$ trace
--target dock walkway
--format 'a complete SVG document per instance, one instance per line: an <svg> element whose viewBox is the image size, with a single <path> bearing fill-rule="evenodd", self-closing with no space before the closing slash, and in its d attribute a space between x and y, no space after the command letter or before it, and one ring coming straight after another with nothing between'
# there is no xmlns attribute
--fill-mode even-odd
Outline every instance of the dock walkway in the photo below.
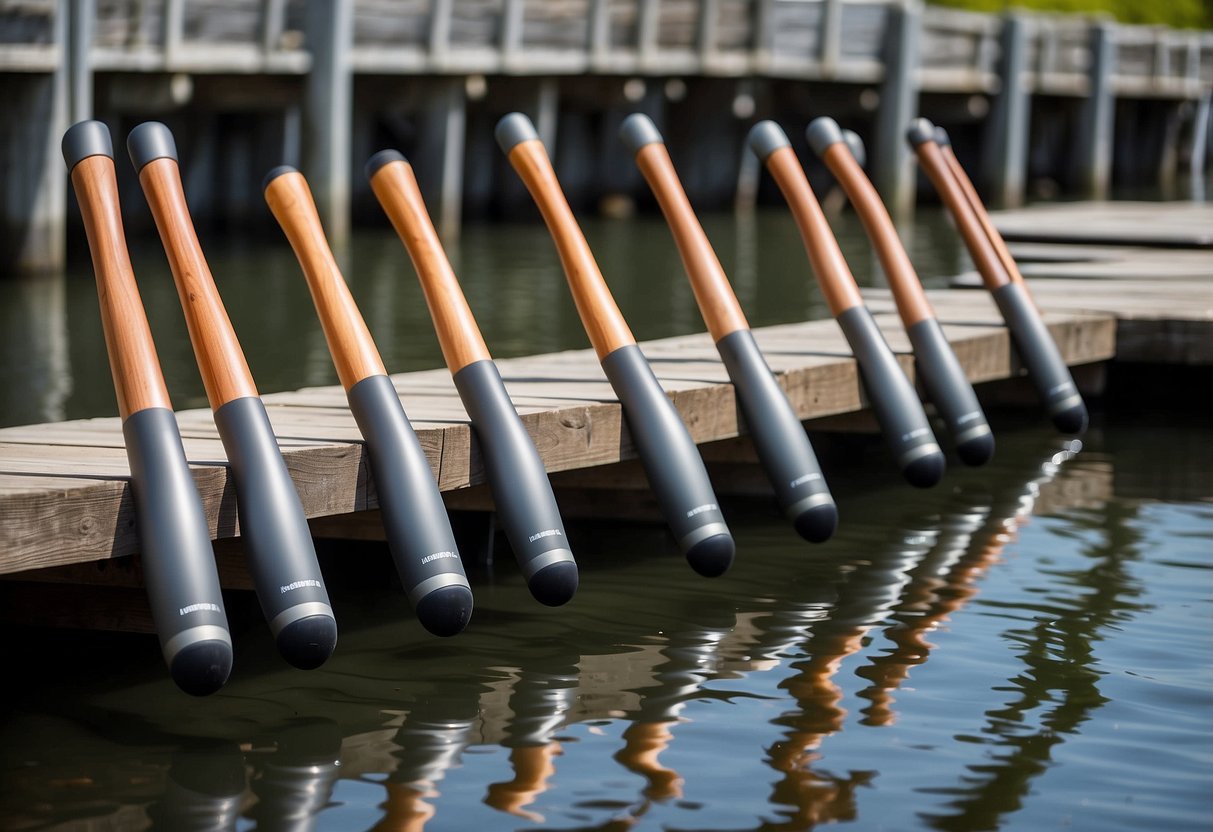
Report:
<svg viewBox="0 0 1213 832"><path fill-rule="evenodd" d="M138 549L120 420L112 417L0 429L0 575L119 557ZM1087 274L1033 280L1032 290L1067 363L1074 366L1116 361L1213 366L1213 252L1202 252L1204 267L1194 260L1170 277L1096 279ZM497 361L508 390L550 474L591 469L635 458L619 405L591 350L587 349ZM340 386L265 394L268 415L317 536L355 536L332 532L370 517L377 504L360 435ZM754 335L799 415L811 428L838 429L864 411L865 403L855 363L837 326L831 319L757 328ZM640 345L699 446L744 435L732 389L709 335L702 333L647 342ZM461 499L485 481L477 449L448 371L438 369L392 376L450 507L471 507ZM1022 372L994 303L984 290L953 288L927 292L949 339L980 396ZM228 482L226 458L209 410L178 412L186 450L215 540L239 536L233 491ZM907 373L914 378L913 356L887 291L865 290L869 306ZM1030 255L1040 263L1083 265L1083 248L1060 245L1053 257L1033 243ZM1141 248L1121 263L1170 254Z"/></svg>

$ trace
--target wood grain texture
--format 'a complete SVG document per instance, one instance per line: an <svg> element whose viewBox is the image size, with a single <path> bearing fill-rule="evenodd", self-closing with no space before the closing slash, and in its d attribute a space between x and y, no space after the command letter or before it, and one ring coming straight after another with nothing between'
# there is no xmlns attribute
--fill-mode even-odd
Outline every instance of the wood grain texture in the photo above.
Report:
<svg viewBox="0 0 1213 832"><path fill-rule="evenodd" d="M793 150L787 146L774 150L766 159L765 164L787 201L804 242L810 261L827 304L834 316L863 303L862 297L830 227Z"/></svg>
<svg viewBox="0 0 1213 832"><path fill-rule="evenodd" d="M145 165L138 175L159 231L183 308L191 341L211 408L217 409L233 399L257 395L256 387L200 246L188 210L176 161L168 158L159 158Z"/></svg>
<svg viewBox="0 0 1213 832"><path fill-rule="evenodd" d="M425 205L411 166L405 161L393 161L381 167L370 180L371 187L405 246L419 278L446 364L452 375L471 363L491 358L477 324L447 257Z"/></svg>
<svg viewBox="0 0 1213 832"><path fill-rule="evenodd" d="M842 187L859 217L876 252L903 323L907 329L920 321L933 318L934 313L928 301L916 271L897 233L895 225L875 188L845 144L839 141L826 149L821 157Z"/></svg>
<svg viewBox="0 0 1213 832"><path fill-rule="evenodd" d="M536 139L521 142L509 151L508 159L523 180L541 212L555 243L579 314L592 345L600 360L620 347L634 344L635 340L603 277L581 230L564 196L542 142Z"/></svg>
<svg viewBox="0 0 1213 832"><path fill-rule="evenodd" d="M971 209L1007 274L1011 280L1027 287L1023 277L1003 238L994 225L974 185L956 156L951 146L947 145L940 148L941 153L955 181L963 193Z"/></svg>
<svg viewBox="0 0 1213 832"><path fill-rule="evenodd" d="M993 291L1007 284L1011 279L981 225L976 214L950 169L942 150L935 142L927 141L916 146L915 151L920 165L927 174L951 215L971 257L979 271L987 289Z"/></svg>
<svg viewBox="0 0 1213 832"><path fill-rule="evenodd" d="M172 408L125 242L113 160L109 156L95 155L81 160L72 170L71 179L79 203L91 254L97 285L102 325L120 416L124 420L132 414L150 407Z"/></svg>
<svg viewBox="0 0 1213 832"><path fill-rule="evenodd" d="M266 188L264 196L273 214L285 233L304 273L341 384L347 391L361 380L374 375L387 375L378 350L331 251L310 190L302 174L293 172L276 176Z"/></svg>
<svg viewBox="0 0 1213 832"><path fill-rule="evenodd" d="M714 342L734 332L750 328L726 275L688 200L665 145L658 141L642 146L634 158L656 198L672 232L699 308Z"/></svg>

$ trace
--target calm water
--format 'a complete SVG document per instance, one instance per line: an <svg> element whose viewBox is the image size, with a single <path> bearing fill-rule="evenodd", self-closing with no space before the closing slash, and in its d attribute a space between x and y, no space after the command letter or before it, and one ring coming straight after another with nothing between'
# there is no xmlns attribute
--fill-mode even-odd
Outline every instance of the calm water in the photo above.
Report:
<svg viewBox="0 0 1213 832"><path fill-rule="evenodd" d="M1210 627L1213 451L1203 427L1173 416L1096 424L1081 444L1001 417L997 458L985 470L952 471L938 488L921 493L900 485L876 443L833 474L843 522L836 538L821 546L803 545L764 500L725 502L740 548L735 568L717 581L695 577L655 525L569 526L582 568L582 588L570 606L547 610L531 600L510 558L471 573L478 606L469 630L450 641L427 637L405 609L385 553L370 547L325 552L343 637L328 665L307 673L286 668L259 621L236 630L237 661L230 685L208 700L191 700L167 681L153 637L19 638L9 657L0 732L0 828L103 828L230 829L808 829L821 822L851 821L860 829L1207 829L1213 817L1213 631Z"/></svg>
<svg viewBox="0 0 1213 832"><path fill-rule="evenodd" d="M237 654L232 681L213 698L193 700L172 687L153 637L11 632L0 711L0 829L636 829L789 830L848 820L856 829L1209 829L1213 822L1213 456L1205 418L1115 410L1097 415L1082 443L1058 438L1033 414L994 414L998 454L983 470L952 469L938 488L923 492L903 486L877 441L817 437L843 518L836 539L818 547L801 543L766 499L724 501L740 549L736 566L720 580L695 577L659 526L610 522L569 524L583 583L571 605L549 610L532 601L508 552L470 572L478 606L468 631L450 641L431 638L412 620L383 547L363 543L321 546L342 633L335 657L317 672L292 671L279 659L248 593L230 599ZM0 283L0 425L114 413L89 265L83 260L65 276ZM455 264L496 356L586 346L545 231L523 224L467 229ZM204 240L213 268L262 391L336 382L302 278L285 244ZM638 338L702 330L668 233L658 219L587 223L587 235ZM789 217L773 210L750 221L710 220L709 230L753 325L825 316ZM368 232L345 255L347 275L392 371L438 366L441 360L416 282L398 243L387 233ZM136 265L171 391L179 408L205 404L163 257L155 241L136 241ZM953 236L938 216L924 210L906 236L928 283L965 268ZM854 225L843 225L844 248L863 283L880 282Z"/></svg>

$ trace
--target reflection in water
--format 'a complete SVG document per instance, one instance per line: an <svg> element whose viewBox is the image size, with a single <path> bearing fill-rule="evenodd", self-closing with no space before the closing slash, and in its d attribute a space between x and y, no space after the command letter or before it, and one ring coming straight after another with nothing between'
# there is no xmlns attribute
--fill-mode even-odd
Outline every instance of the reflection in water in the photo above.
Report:
<svg viewBox="0 0 1213 832"><path fill-rule="evenodd" d="M601 546L607 553L630 552L611 563L589 547L584 592L568 610L533 612L523 582L506 568L478 596L478 626L451 643L426 640L372 606L346 630L345 651L306 680L246 657L256 667L203 706L167 696L157 665L148 688L100 680L91 693L54 693L0 721L0 820L39 829L70 818L150 818L160 829L345 828L352 806L360 810L354 826L385 831L450 828L665 828L698 826L739 805L727 828L803 829L848 818L876 824L881 802L897 802L906 817L944 829L995 828L1052 781L1040 777L1081 726L1086 742L1108 691L1095 650L1130 617L1151 611L1128 569L1143 548L1141 520L1106 492L1113 469L1097 455L1068 463L1079 445L1039 433L1001 441L997 470L957 474L950 491L931 495L849 485L852 523L825 549L788 544L783 524L745 518L736 525L750 555L724 583L686 581L680 557L657 558L649 531L615 530ZM970 671L965 653L994 641L1016 649ZM1058 549L1052 562L1022 556L1038 532ZM939 651L930 641L962 610L968 612ZM912 754L930 767L929 776L894 768ZM57 730L38 730L40 707L57 714ZM1023 528L1031 516L1051 510L1045 499L1065 510ZM992 672L992 680L968 685L967 673ZM971 708L946 720L930 708ZM213 742L182 738L182 725ZM1018 556L999 563L1012 541ZM105 768L138 774L103 777ZM918 671L936 651L930 674ZM1200 445L1191 464L1208 459Z"/></svg>
<svg viewBox="0 0 1213 832"><path fill-rule="evenodd" d="M234 743L218 743L211 745L182 749L174 754L163 793L147 811L155 829L205 832L236 829L244 799L247 782L244 756Z"/></svg>
<svg viewBox="0 0 1213 832"><path fill-rule="evenodd" d="M66 413L65 406L73 385L66 306L66 281L63 274L30 276L0 275L0 357L11 356L11 361L0 360L0 389L4 403L0 408L1 424L20 424L63 420ZM110 379L106 375L99 382L108 384ZM95 316L96 299L94 291L93 302Z"/></svg>

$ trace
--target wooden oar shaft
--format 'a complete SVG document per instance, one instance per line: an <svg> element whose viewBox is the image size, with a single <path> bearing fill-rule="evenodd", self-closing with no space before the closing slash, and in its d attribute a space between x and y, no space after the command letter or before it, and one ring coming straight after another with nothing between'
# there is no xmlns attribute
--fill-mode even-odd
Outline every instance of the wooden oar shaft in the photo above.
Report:
<svg viewBox="0 0 1213 832"><path fill-rule="evenodd" d="M536 138L517 143L508 153L508 159L526 185L548 226L558 251L579 314L591 342L600 360L619 348L637 343L605 282L582 232L565 198L542 142Z"/></svg>
<svg viewBox="0 0 1213 832"><path fill-rule="evenodd" d="M1002 236L995 227L971 180L963 168L950 145L943 145L940 150L956 182L964 194L977 220L999 259L1010 279L1027 287L1014 259L1011 255Z"/></svg>
<svg viewBox="0 0 1213 832"><path fill-rule="evenodd" d="M125 243L113 158L102 155L94 155L79 161L71 171L71 178L79 203L95 271L103 330L121 418L151 407L172 408Z"/></svg>
<svg viewBox="0 0 1213 832"><path fill-rule="evenodd" d="M491 358L477 324L447 257L424 202L411 165L401 157L382 164L370 177L371 187L405 246L417 272L445 361L452 374L477 361Z"/></svg>
<svg viewBox="0 0 1213 832"><path fill-rule="evenodd" d="M312 195L305 179L299 172L284 172L271 179L265 189L266 201L287 237L302 267L341 383L347 391L361 380L373 375L386 375L386 370L372 337L334 258L323 229Z"/></svg>
<svg viewBox="0 0 1213 832"><path fill-rule="evenodd" d="M953 175L941 150L933 139L913 143L919 162L952 215L958 230L987 288L992 292L1011 281L1007 272L982 228L972 207Z"/></svg>
<svg viewBox="0 0 1213 832"><path fill-rule="evenodd" d="M844 142L837 142L825 149L821 156L844 190L865 228L875 249L904 325L908 328L921 321L935 316L922 288L920 280L898 235L892 219L871 182L865 174Z"/></svg>
<svg viewBox="0 0 1213 832"><path fill-rule="evenodd" d="M750 327L721 265L688 200L664 143L653 142L640 147L635 156L637 164L657 199L673 235L703 318L715 342L733 332Z"/></svg>
<svg viewBox="0 0 1213 832"><path fill-rule="evenodd" d="M244 356L198 241L185 199L177 162L168 158L160 158L147 163L138 174L160 234L181 301L191 341L211 408L216 409L234 399L258 395Z"/></svg>
<svg viewBox="0 0 1213 832"><path fill-rule="evenodd" d="M766 157L765 164L786 199L804 241L810 261L827 304L835 318L848 309L862 305L862 297L843 255L794 152L790 147L784 146L773 151Z"/></svg>

